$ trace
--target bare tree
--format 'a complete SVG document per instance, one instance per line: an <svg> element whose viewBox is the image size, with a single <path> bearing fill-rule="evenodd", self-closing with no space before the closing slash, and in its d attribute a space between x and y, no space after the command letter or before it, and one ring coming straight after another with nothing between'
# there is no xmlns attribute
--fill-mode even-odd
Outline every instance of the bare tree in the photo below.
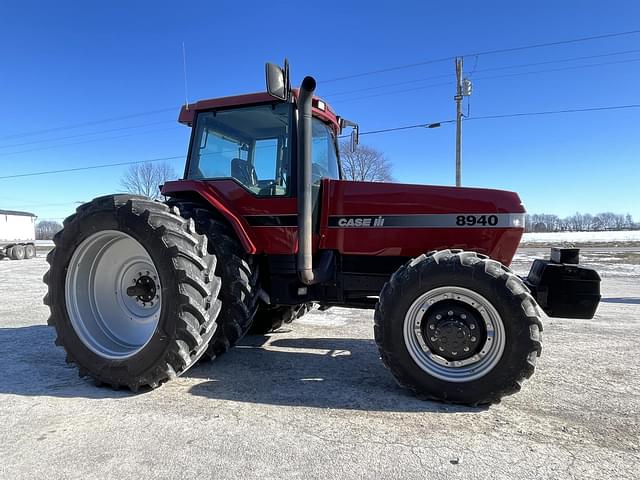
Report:
<svg viewBox="0 0 640 480"><path fill-rule="evenodd" d="M172 166L165 162L156 163L152 162L144 162L146 163L132 164L122 177L120 181L122 188L127 192L148 197L152 199L158 199L160 196L159 186L168 180L178 178Z"/></svg>
<svg viewBox="0 0 640 480"><path fill-rule="evenodd" d="M582 214L578 212L577 213L562 219L555 215L541 214L527 214L525 227L527 232L545 232L568 231L594 231L615 230L630 229L637 228L637 224L633 223L633 217L629 214L623 215L610 212L599 213L595 215L589 214Z"/></svg>
<svg viewBox="0 0 640 480"><path fill-rule="evenodd" d="M632 229L634 228L634 224L632 216L628 213L625 216L625 222L624 220L625 225L625 229Z"/></svg>
<svg viewBox="0 0 640 480"><path fill-rule="evenodd" d="M42 220L37 223L35 228L36 234L36 239L41 240L51 240L55 234L63 228L59 222L46 220Z"/></svg>
<svg viewBox="0 0 640 480"><path fill-rule="evenodd" d="M340 149L341 153L341 160L344 174L346 178L352 180L386 182L393 181L392 172L392 165L390 161L384 157L383 153L371 147L362 145L358 145L354 151L351 150L348 142L343 142Z"/></svg>

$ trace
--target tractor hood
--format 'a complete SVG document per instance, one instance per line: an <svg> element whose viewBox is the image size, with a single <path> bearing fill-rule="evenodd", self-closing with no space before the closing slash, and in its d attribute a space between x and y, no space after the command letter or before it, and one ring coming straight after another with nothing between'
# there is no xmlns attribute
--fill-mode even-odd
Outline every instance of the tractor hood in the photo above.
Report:
<svg viewBox="0 0 640 480"><path fill-rule="evenodd" d="M519 197L515 192L490 189L347 181L341 180L325 180L323 184L326 213L327 236L320 248L336 248L346 254L397 255L412 257L431 250L446 248L461 248L486 254L506 264L510 263L524 231L524 218L525 210Z"/></svg>
<svg viewBox="0 0 640 480"><path fill-rule="evenodd" d="M493 214L524 214L525 210L517 193L509 191L479 188L416 185L408 184L347 181L328 180L330 191L329 199L335 208L335 213L348 215L365 213L363 209L368 210L372 213L389 215L408 214L474 214L478 213Z"/></svg>

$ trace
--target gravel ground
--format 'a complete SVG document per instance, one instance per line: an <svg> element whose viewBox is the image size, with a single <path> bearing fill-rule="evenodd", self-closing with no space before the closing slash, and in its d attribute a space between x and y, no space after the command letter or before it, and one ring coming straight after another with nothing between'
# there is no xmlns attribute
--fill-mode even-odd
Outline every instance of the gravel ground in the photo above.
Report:
<svg viewBox="0 0 640 480"><path fill-rule="evenodd" d="M334 308L325 313L314 311L288 328L271 336L246 338L241 346L212 363L198 365L181 378L154 391L141 394L99 388L77 376L75 368L65 365L63 350L54 346L54 332L46 326L47 310L40 301L46 290L40 280L47 267L43 258L20 262L0 261L0 345L5 367L0 383L0 478L99 478L103 479L154 478L411 478L448 479L637 478L640 465L640 364L637 352L640 339L640 274L635 263L606 262L606 256L626 257L630 256L601 253L597 264L608 266L603 273L603 302L594 320L546 319L544 351L537 371L521 392L488 409L461 408L417 400L397 386L379 360L372 337L372 312ZM526 262L543 252L526 250L518 255L515 270L523 271Z"/></svg>

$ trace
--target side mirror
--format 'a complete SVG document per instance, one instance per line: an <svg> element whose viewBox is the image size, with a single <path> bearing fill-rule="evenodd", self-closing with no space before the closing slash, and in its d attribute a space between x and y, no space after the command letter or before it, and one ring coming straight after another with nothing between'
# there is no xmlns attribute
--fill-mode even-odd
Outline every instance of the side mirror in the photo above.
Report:
<svg viewBox="0 0 640 480"><path fill-rule="evenodd" d="M359 143L359 128L356 124L351 132L350 139L350 147L352 152L355 152Z"/></svg>
<svg viewBox="0 0 640 480"><path fill-rule="evenodd" d="M272 96L278 99L287 101L290 96L290 92L289 73L288 62L285 58L284 69L272 63L266 63L266 80L267 92Z"/></svg>
<svg viewBox="0 0 640 480"><path fill-rule="evenodd" d="M348 120L343 118L339 118L339 123L341 131L342 130L347 127L351 127L352 129L350 136L350 151L353 152L356 150L359 143L359 125L354 122Z"/></svg>

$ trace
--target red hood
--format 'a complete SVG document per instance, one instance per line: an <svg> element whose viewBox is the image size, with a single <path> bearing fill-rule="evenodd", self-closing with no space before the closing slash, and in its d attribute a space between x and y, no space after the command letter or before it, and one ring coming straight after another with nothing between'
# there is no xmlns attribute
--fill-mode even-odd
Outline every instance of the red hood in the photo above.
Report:
<svg viewBox="0 0 640 480"><path fill-rule="evenodd" d="M480 188L416 185L410 184L343 181L331 181L332 191L330 198L336 195L343 200L334 204L333 214L349 215L378 214L446 214L461 213L524 213L525 209L517 193L509 191Z"/></svg>

